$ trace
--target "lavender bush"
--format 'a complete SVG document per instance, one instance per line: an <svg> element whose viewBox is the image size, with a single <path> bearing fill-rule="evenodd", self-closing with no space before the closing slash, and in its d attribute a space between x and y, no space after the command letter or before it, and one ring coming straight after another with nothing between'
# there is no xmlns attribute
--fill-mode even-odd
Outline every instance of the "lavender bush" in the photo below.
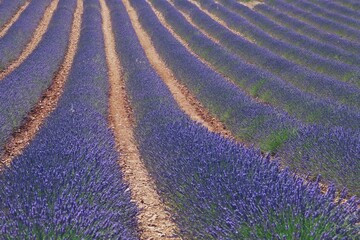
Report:
<svg viewBox="0 0 360 240"><path fill-rule="evenodd" d="M16 69L9 75L0 82L0 152L6 141L15 129L19 127L28 113L40 98L42 94L50 85L55 74L58 70L64 58L68 44L74 12L76 5L76 0L60 0L58 8L55 13L48 29L38 46L26 60Z"/></svg>
<svg viewBox="0 0 360 240"><path fill-rule="evenodd" d="M138 239L135 216L137 212L134 203L130 203L130 192L127 185L123 182L121 173L118 163L118 154L115 149L114 137L108 126L108 91L109 87L101 23L100 4L95 0L85 0L84 5L84 11L79 50L76 55L69 79L57 108L47 120L34 140L21 156L15 159L10 167L5 170L0 177L0 234L3 239Z"/></svg>
<svg viewBox="0 0 360 240"><path fill-rule="evenodd" d="M146 165L156 182L158 189L170 208L180 229L180 235L185 239L247 239L319 238L328 239L336 237L355 237L358 229L354 223L359 221L359 213L356 209L356 198L341 206L333 201L334 188L325 195L320 194L316 184L306 184L287 171L280 171L276 162L272 162L260 156L258 151L246 148L224 139L191 122L178 109L169 91L149 64L132 28L124 7L120 1L108 0L112 13L112 18L117 44L117 50L123 66L128 91L136 118L136 136L140 146L140 150ZM136 0L131 2L140 17L140 22L151 21L153 17L146 2ZM161 26L152 25L155 29Z"/></svg>
<svg viewBox="0 0 360 240"><path fill-rule="evenodd" d="M48 5L51 3L51 0L33 0L24 11L16 22L11 26L6 35L2 38L0 38L0 71L4 69L13 61L19 57L22 51L31 38Z"/></svg>

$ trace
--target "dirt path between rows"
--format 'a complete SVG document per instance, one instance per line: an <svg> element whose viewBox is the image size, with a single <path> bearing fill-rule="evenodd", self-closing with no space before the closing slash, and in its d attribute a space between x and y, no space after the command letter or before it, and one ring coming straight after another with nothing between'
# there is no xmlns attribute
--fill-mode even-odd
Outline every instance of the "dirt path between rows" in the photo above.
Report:
<svg viewBox="0 0 360 240"><path fill-rule="evenodd" d="M109 70L110 90L110 124L115 134L118 149L121 155L119 162L126 181L129 185L131 190L131 197L138 207L140 211L137 217L140 234L140 239L179 239L176 235L177 228L170 216L156 191L155 184L149 175L141 159L139 151L134 137L133 128L132 111L127 97L124 77L121 68L121 64L116 52L115 41L114 35L112 31L110 12L104 0L100 0L102 10L103 28L107 61Z"/></svg>
<svg viewBox="0 0 360 240"><path fill-rule="evenodd" d="M174 98L181 109L193 120L201 124L211 131L221 134L222 136L230 138L231 134L221 122L211 115L209 111L192 95L185 85L181 84L175 77L172 71L170 70L157 52L151 41L150 37L142 27L138 20L136 12L129 6L128 11L131 17L132 23L137 35L140 42L152 66L156 71L167 86L171 92Z"/></svg>
<svg viewBox="0 0 360 240"><path fill-rule="evenodd" d="M209 63L202 59L196 54L192 51L188 45L172 28L166 21L160 12L153 6L149 0L147 0L147 1L163 26L180 42L187 50L190 53L198 59L203 63L216 72ZM241 139L233 137L232 133L231 132L226 130L227 132L224 137L228 137L248 147L250 146L250 144L245 142ZM322 193L325 194L330 186L326 183L320 182L319 185ZM189 18L189 17L180 11L179 11L189 22L191 24L196 27ZM255 99L252 96L248 95L251 99L252 98L257 102L263 104L268 104L263 102L259 99ZM302 175L298 175L296 176L306 181L313 181L311 180L307 180L307 177ZM281 162L280 161L281 165L280 168L284 170L286 166ZM228 82L232 83L232 81L226 77L227 76L222 75ZM220 124L225 128L224 124L219 121L215 119L216 122L220 122ZM267 156L267 153L262 153L263 156ZM273 160L276 159L273 157L269 157ZM205 113L208 110L204 109ZM186 110L185 113L189 114ZM145 39L145 36L141 38ZM207 36L206 32L204 34ZM194 118L190 116L193 120ZM211 132L212 130L208 128ZM346 198L349 199L350 197Z"/></svg>
<svg viewBox="0 0 360 240"><path fill-rule="evenodd" d="M0 31L0 38L2 38L7 32L10 28L18 19L22 13L27 7L29 5L30 1L26 1L25 4L20 7L17 11L5 24Z"/></svg>
<svg viewBox="0 0 360 240"><path fill-rule="evenodd" d="M50 22L59 2L59 0L53 0L49 6L47 8L44 15L40 21L38 25L38 26L33 34L33 36L29 43L28 43L20 55L19 58L12 62L7 68L0 72L0 81L3 79L23 63L26 58L32 53L39 43L47 30Z"/></svg>
<svg viewBox="0 0 360 240"><path fill-rule="evenodd" d="M14 134L5 146L3 152L0 157L0 169L2 165L9 166L11 162L14 158L22 153L36 135L42 124L55 108L62 94L64 86L68 77L77 49L78 43L80 37L81 25L83 10L83 0L77 0L77 6L74 15L74 19L72 25L69 42L66 54L63 62L56 75L54 76L52 85L47 89L40 100L28 115L24 123Z"/></svg>
<svg viewBox="0 0 360 240"><path fill-rule="evenodd" d="M235 84L233 80L229 79L229 77L216 70L212 65L212 64L195 53L190 47L186 41L182 39L182 37L177 34L167 22L165 18L163 17L162 13L157 10L152 4L151 1L147 0L153 11L158 18L161 23L173 36L182 46L186 48L188 52L209 68L213 70L215 72L223 77L227 82L231 84L240 91L245 94L256 102L265 105L271 105L267 102L265 102L257 97L254 97L250 95L250 94L242 89L236 84ZM212 37L210 36L204 31L196 26L188 15L179 10L178 9L179 12L188 22L190 24L197 29L209 39L215 43L219 45L221 45L221 43ZM247 145L245 142L240 139L236 139L239 141L244 143L243 144ZM246 63L254 66L257 66L248 62ZM173 6L174 6L172 2L170 0L169 3Z"/></svg>
<svg viewBox="0 0 360 240"><path fill-rule="evenodd" d="M256 41L238 31L236 31L228 27L228 25L221 19L214 14L210 12L206 9L201 6L196 0L189 0L189 2L193 4L200 10L210 17L212 19L224 27L231 32L252 43L256 44ZM196 26L195 24L187 14L180 10L179 10L187 20L188 21L193 25ZM200 31L207 36L213 41L221 45L221 43L215 39L209 36L206 32L199 28L198 27L199 31ZM217 4L221 5L220 3Z"/></svg>
<svg viewBox="0 0 360 240"><path fill-rule="evenodd" d="M257 5L260 4L264 4L264 2L262 1L252 0L248 1L244 0L246 1L237 1L238 3L246 6L252 9Z"/></svg>

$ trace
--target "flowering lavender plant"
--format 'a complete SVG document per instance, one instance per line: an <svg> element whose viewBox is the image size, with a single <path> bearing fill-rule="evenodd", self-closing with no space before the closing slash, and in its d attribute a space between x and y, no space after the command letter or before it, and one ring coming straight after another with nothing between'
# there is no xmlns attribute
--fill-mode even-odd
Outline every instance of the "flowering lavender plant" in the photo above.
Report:
<svg viewBox="0 0 360 240"><path fill-rule="evenodd" d="M335 189L331 187L326 195L322 195L316 183L306 183L292 174L287 170L281 171L277 162L261 156L259 151L227 140L190 121L177 107L168 89L151 67L141 47L122 3L115 0L107 0L112 10L112 20L117 45L117 51L122 63L130 100L133 107L136 124L136 136L143 159L150 173L154 177L159 191L172 212L180 228L180 234L186 239L247 239L319 238L328 239L338 237L355 237L360 228L354 224L360 220L356 197L343 205L333 202ZM154 33L164 33L158 37L167 40L169 35L162 31L162 27L155 20L156 18L145 1L135 0L130 3L136 10L142 25L148 29L153 26ZM172 48L178 48L174 41Z"/></svg>
<svg viewBox="0 0 360 240"><path fill-rule="evenodd" d="M135 218L137 211L135 204L130 202L130 191L124 182L118 162L119 157L115 147L114 137L108 126L108 81L101 22L100 6L97 0L86 0L84 4L84 13L79 46L66 87L56 109L46 121L35 138L23 154L14 160L11 166L0 175L0 236L5 239L138 239L138 231Z"/></svg>
<svg viewBox="0 0 360 240"><path fill-rule="evenodd" d="M47 7L51 2L51 0L46 0L42 1L32 1L29 5L24 11L19 18L10 28L7 33L4 37L0 38L0 71L5 69L11 62L18 58L26 45L30 40Z"/></svg>

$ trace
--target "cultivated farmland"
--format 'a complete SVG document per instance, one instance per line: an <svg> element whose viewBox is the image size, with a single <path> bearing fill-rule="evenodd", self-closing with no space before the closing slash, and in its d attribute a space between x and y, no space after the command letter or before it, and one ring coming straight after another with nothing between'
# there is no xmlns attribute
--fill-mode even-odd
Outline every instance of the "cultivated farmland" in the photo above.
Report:
<svg viewBox="0 0 360 240"><path fill-rule="evenodd" d="M360 239L360 2L355 0L30 0L0 0L0 239L280 239Z"/></svg>

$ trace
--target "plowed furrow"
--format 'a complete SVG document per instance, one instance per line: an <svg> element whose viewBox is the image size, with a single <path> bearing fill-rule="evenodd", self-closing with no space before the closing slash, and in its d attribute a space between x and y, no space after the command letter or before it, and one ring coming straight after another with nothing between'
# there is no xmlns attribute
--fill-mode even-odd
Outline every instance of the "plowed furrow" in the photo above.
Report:
<svg viewBox="0 0 360 240"><path fill-rule="evenodd" d="M109 76L111 88L110 91L110 124L114 131L119 151L121 155L120 163L125 179L128 183L131 189L132 198L135 202L140 210L138 218L141 239L176 239L175 234L176 226L172 221L169 214L166 210L157 193L155 188L155 184L149 175L140 157L133 131L131 108L127 96L125 88L125 83L122 74L120 61L116 53L114 35L112 31L112 26L110 16L110 12L104 0L101 1L103 20L103 28L106 52L109 71ZM125 2L127 7L130 6Z"/></svg>
<svg viewBox="0 0 360 240"><path fill-rule="evenodd" d="M18 19L22 13L27 7L29 5L30 1L28 1L23 5L22 5L14 15L9 20L3 27L0 31L0 38L1 38L6 34L9 29Z"/></svg>
<svg viewBox="0 0 360 240"><path fill-rule="evenodd" d="M24 123L14 134L5 146L5 150L0 157L0 167L2 165L9 166L11 162L16 156L20 155L25 148L36 135L42 124L55 108L62 94L64 86L70 71L77 48L80 35L81 20L83 11L83 4L82 0L77 0L77 7L74 14L74 19L71 30L68 48L63 62L56 75L54 76L52 84L43 95L41 99L28 115Z"/></svg>
<svg viewBox="0 0 360 240"><path fill-rule="evenodd" d="M59 2L59 0L53 0L46 10L44 15L41 20L30 41L26 46L19 57L19 58L14 61L4 70L0 72L0 80L4 79L7 75L8 75L23 63L26 58L31 54L38 45L40 42L43 36L47 30L50 22Z"/></svg>

